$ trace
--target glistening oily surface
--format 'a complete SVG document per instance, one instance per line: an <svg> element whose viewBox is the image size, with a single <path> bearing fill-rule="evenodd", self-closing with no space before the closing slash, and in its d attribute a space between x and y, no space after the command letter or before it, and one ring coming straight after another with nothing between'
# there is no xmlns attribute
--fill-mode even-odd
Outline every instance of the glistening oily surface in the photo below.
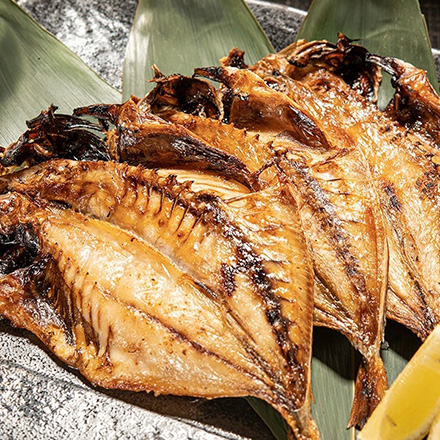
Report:
<svg viewBox="0 0 440 440"><path fill-rule="evenodd" d="M66 14L69 19L63 23L63 27L70 26L66 32L66 35L74 29L72 28L78 29L82 32L85 31L82 35L82 39L80 43L78 43L78 47L83 46L86 50L90 49L88 37L93 40L96 44L101 44L102 42L101 38L105 35L108 30L102 29L101 31L100 28L95 26L95 22L90 25L90 20L94 20L98 16L97 21L99 25L105 26L105 17L107 13L112 16L121 16L118 11L118 7L110 3L110 9L105 11L104 15L98 14L90 14L89 11L84 11L84 17L87 17L87 19L83 19L84 26L78 26L78 19L81 23L81 17L77 15L81 13L81 8L74 7L74 3L64 3L62 7L70 7L72 4L72 10ZM47 414L47 418L43 417L40 414L36 417L39 421L36 423L41 424L42 430L44 427L45 431L41 431L41 436L44 437L51 436L49 435L57 436L62 433L69 438L70 438L68 433L65 427L70 425L63 419L64 411L61 411L60 421L58 428L62 430L57 433L53 433L53 428L56 430L57 426L53 427L50 427L50 423L52 423L52 417L50 413L57 413L57 408L61 408L66 409L66 406L60 402L56 403L56 399L55 398L51 405L46 405L42 404L42 400L39 396L37 391L39 388L38 386L30 385L28 389L33 390L34 394L30 393L28 395L34 395L38 396L34 399L39 401L41 405L31 405L29 402L25 402L22 407L23 413L20 414L32 414L32 410L27 409L31 407L34 408L44 408L44 410ZM159 426L156 431L151 433L151 435L149 431L144 431L145 438L209 438L205 432L201 431L201 433L198 437L189 431L184 434L181 432L168 431L164 430ZM222 416L222 414L218 414L219 419L218 424L228 429L234 430L252 438L264 438L262 432L259 428L255 428L254 432L242 430L237 424L237 429L233 423L228 423ZM101 67L107 75L111 74L112 70L118 65L118 63L122 64L122 55L115 51L115 57L117 58L112 58L112 53L113 47L107 46L111 48L106 52L105 57L101 57L104 59L110 59L112 64L111 66L107 66ZM115 432L121 433L121 428L117 425L113 426L113 422L111 420L109 421L103 419L101 425L105 426L105 431L101 434L102 438L112 438ZM270 19L276 19L276 14L268 15L271 10L270 7L265 5L261 3L254 3L254 7L256 4L256 11L262 18L264 13L266 16L265 20ZM291 37L293 40L293 34L289 34L289 39L283 37L283 33L287 28L281 25L282 32L279 33L280 39L278 40L272 34L268 34L273 38L274 43L279 47L283 46L291 41ZM86 416L86 420L90 423L84 425L84 433L87 432L86 426L88 427L96 425L96 420L99 421L99 417L93 411L89 412L90 408L85 409ZM19 363L28 367L30 363L25 360L26 359L20 360L17 355L17 351L11 349L10 359L14 359L17 363L18 359ZM16 394L9 389L9 392L2 393L6 396L8 396L9 404L17 405ZM72 419L71 424L72 427L77 427L81 422L80 418L77 416L82 414L79 410ZM123 419L133 421L130 414L123 414L119 413L117 416L117 420ZM177 413L186 417L192 417L191 413L191 409L188 408L188 411L181 410ZM57 20L49 14L47 14L46 19L51 21L52 26L57 24ZM100 62L97 52L92 56L94 63L89 63L96 67L96 62ZM241 419L249 418L242 410L238 409L237 413ZM22 438L23 436L16 430L12 438ZM46 13L47 9L43 3L41 7L41 14ZM113 408L116 408L119 412L120 402L116 401L113 406ZM21 423L34 423L36 420L32 421L30 420L21 420L20 424ZM108 37L113 41L120 41L118 37ZM233 436L221 436L216 438L237 438ZM5 433L7 437L11 431L10 432L10 426L5 428L8 430ZM49 385L46 386L42 386L42 389L54 388ZM159 412L168 412L160 408L156 410ZM113 21L109 27L111 31L114 26ZM49 10L58 8L56 6L50 6ZM67 379L66 380L70 382L71 375L67 376L66 374ZM143 418L145 417L144 413L140 412L140 417ZM47 372L52 370L52 366L44 371ZM90 8L94 6L94 3L90 3L88 7ZM125 36L128 34L128 27L127 30L123 32ZM11 377L8 370L8 381L10 381ZM287 22L286 18L287 16L283 14L283 19ZM64 397L66 397L70 394L66 392ZM215 412L215 406L210 410ZM208 420L204 420L209 424L212 423ZM61 12L56 10L54 12L58 14ZM66 412L67 415L71 414L71 412L67 411ZM18 419L19 412L15 412ZM9 336L3 334L1 335L9 338ZM205 401L200 404L205 406ZM192 408L192 403L187 406ZM113 82L115 82L108 76L106 76ZM20 384L19 379L15 383ZM47 393L47 397L51 397L49 393ZM206 404L214 404L213 402L209 402ZM130 438L128 432L126 438ZM114 75L119 78L120 74ZM264 21L265 24L269 23L268 21ZM111 431L112 427L114 427L114 431ZM57 35L61 38L62 38L62 35ZM169 400L174 402L173 398ZM172 425L172 422L169 422L169 425ZM277 28L275 25L272 29ZM89 32L90 28L93 32ZM281 45L278 41L282 41ZM126 392L123 396L127 396ZM177 407L181 404L177 403ZM249 416L250 418L251 414L249 411ZM52 4L57 6L57 3ZM268 28L273 26L271 24ZM47 358L43 355L44 359ZM114 6L112 10L111 6ZM277 26L280 26L279 22ZM114 30L118 30L115 27ZM98 34L99 38L96 38ZM254 423L248 423L251 425ZM151 424L154 425L153 421ZM101 19L104 17L104 20ZM139 430L136 432L139 433ZM98 433L95 434L98 436ZM78 433L78 429L76 432ZM292 22L288 23L291 24ZM43 24L47 25L46 23ZM24 394L28 393L21 393ZM97 7L99 6L95 5ZM6 381L6 375L5 378Z"/></svg>

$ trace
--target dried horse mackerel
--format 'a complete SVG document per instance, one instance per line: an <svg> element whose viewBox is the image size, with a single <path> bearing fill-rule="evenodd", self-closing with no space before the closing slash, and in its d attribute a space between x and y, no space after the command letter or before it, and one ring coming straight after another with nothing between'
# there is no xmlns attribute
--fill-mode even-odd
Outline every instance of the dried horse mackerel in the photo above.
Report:
<svg viewBox="0 0 440 440"><path fill-rule="evenodd" d="M340 132L331 137L324 134L317 123L284 94L270 88L255 74L246 69L214 67L207 69L197 69L198 73L223 82L223 118L234 125L209 118L185 114L181 110L186 108L185 97L178 94L182 77L160 78L158 86L146 100L157 114L171 121L182 124L198 136L229 153L234 153L254 172L273 159L281 170L287 185L297 201L303 226L314 263L315 281L315 324L332 328L342 332L360 352L364 359L359 371L350 425L362 425L380 400L387 387L386 373L380 355L380 348L383 337L388 255L382 216L369 169L358 149L349 138ZM274 176L267 170L259 176L273 182ZM229 55L236 63L240 54L234 51ZM169 98L174 95L179 97L178 104ZM118 126L126 125L121 118ZM249 156L249 151L255 151L255 156Z"/></svg>
<svg viewBox="0 0 440 440"><path fill-rule="evenodd" d="M435 120L435 107L438 103L438 99L422 72L400 61L365 54L364 66L368 61L385 66L389 70L394 69L401 79L397 81L398 91L393 101L395 110L404 90L407 94L402 116L397 112L382 112L373 104L352 90L332 66L343 63L346 53L341 46L334 46L324 42L300 43L284 50L280 55L270 56L261 63L259 73L265 77L276 68L281 73L286 92L323 123L325 133L341 128L358 146L370 168L386 223L388 244L390 253L389 272L389 290L387 302L387 316L405 325L424 339L440 320L439 296L440 292L440 246L438 228L440 218L439 203L440 190L437 166L439 162L438 150L435 141L435 125L429 121ZM418 75L417 84L413 84L414 88L405 87L411 79L404 76L404 70ZM426 129L418 129L417 118L428 121ZM428 119L428 108L432 114ZM410 113L416 118L411 120Z"/></svg>
<svg viewBox="0 0 440 440"><path fill-rule="evenodd" d="M60 359L79 370L93 383L110 388L153 391L159 393L208 397L253 395L267 401L283 415L292 430L291 437L297 439L320 438L310 412L310 368L313 302L313 273L296 211L289 194L282 186L251 192L243 185L198 172L153 170L112 162L57 159L47 161L24 170L1 177L0 222L2 246L0 289L0 312L16 325L33 331ZM260 206L267 206L263 215Z"/></svg>

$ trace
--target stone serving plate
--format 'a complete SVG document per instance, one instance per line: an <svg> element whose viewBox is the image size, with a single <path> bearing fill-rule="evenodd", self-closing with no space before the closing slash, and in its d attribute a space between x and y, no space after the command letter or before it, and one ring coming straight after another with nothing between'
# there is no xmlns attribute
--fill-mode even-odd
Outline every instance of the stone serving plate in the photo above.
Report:
<svg viewBox="0 0 440 440"><path fill-rule="evenodd" d="M268 429L244 399L226 399L208 400L167 396L155 397L151 394L107 390L95 388L77 373L61 364L31 333L13 328L0 316L0 438L19 440L90 439L197 440L236 439L269 440L274 438ZM136 7L136 0L88 0L18 0L19 4L29 12L35 19L75 52L88 64L114 86L121 88L122 65L129 33ZM258 0L248 0L248 4L260 22L277 51L292 42L306 13L298 9ZM438 72L440 72L440 51L434 50Z"/></svg>

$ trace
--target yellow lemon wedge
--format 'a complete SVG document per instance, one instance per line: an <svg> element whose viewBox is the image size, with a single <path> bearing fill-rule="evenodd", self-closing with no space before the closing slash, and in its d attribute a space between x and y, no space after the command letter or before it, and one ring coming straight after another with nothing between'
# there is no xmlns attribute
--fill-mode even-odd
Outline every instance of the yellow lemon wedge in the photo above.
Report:
<svg viewBox="0 0 440 440"><path fill-rule="evenodd" d="M416 353L386 393L383 399L376 409L359 435L359 440L414 440L423 438L428 432L440 409L440 326L437 326ZM440 421L437 416L437 426L432 427L438 431L431 434L431 440L439 439Z"/></svg>

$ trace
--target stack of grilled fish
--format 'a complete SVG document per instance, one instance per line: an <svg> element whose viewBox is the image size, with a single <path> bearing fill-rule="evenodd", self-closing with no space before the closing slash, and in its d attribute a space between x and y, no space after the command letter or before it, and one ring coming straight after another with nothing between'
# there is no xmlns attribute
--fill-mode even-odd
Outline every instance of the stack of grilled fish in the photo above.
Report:
<svg viewBox="0 0 440 440"><path fill-rule="evenodd" d="M235 49L216 67L196 69L194 77L165 76L155 69L156 88L142 100L134 97L122 104L99 104L75 110L73 115L58 114L53 106L28 123L29 130L1 153L0 204L0 312L15 325L31 330L64 362L76 368L92 382L103 387L205 397L256 396L271 404L288 422L291 439L317 439L320 435L311 415L311 350L313 325L329 327L343 333L362 356L349 426L362 426L387 389L386 372L380 356L386 317L401 322L424 340L440 319L440 181L437 167L440 163L440 101L423 72L400 60L373 55L341 35L337 44L300 41L248 67L241 51ZM375 105L382 69L393 75L396 93L385 112ZM221 83L216 88L207 79Z"/></svg>

